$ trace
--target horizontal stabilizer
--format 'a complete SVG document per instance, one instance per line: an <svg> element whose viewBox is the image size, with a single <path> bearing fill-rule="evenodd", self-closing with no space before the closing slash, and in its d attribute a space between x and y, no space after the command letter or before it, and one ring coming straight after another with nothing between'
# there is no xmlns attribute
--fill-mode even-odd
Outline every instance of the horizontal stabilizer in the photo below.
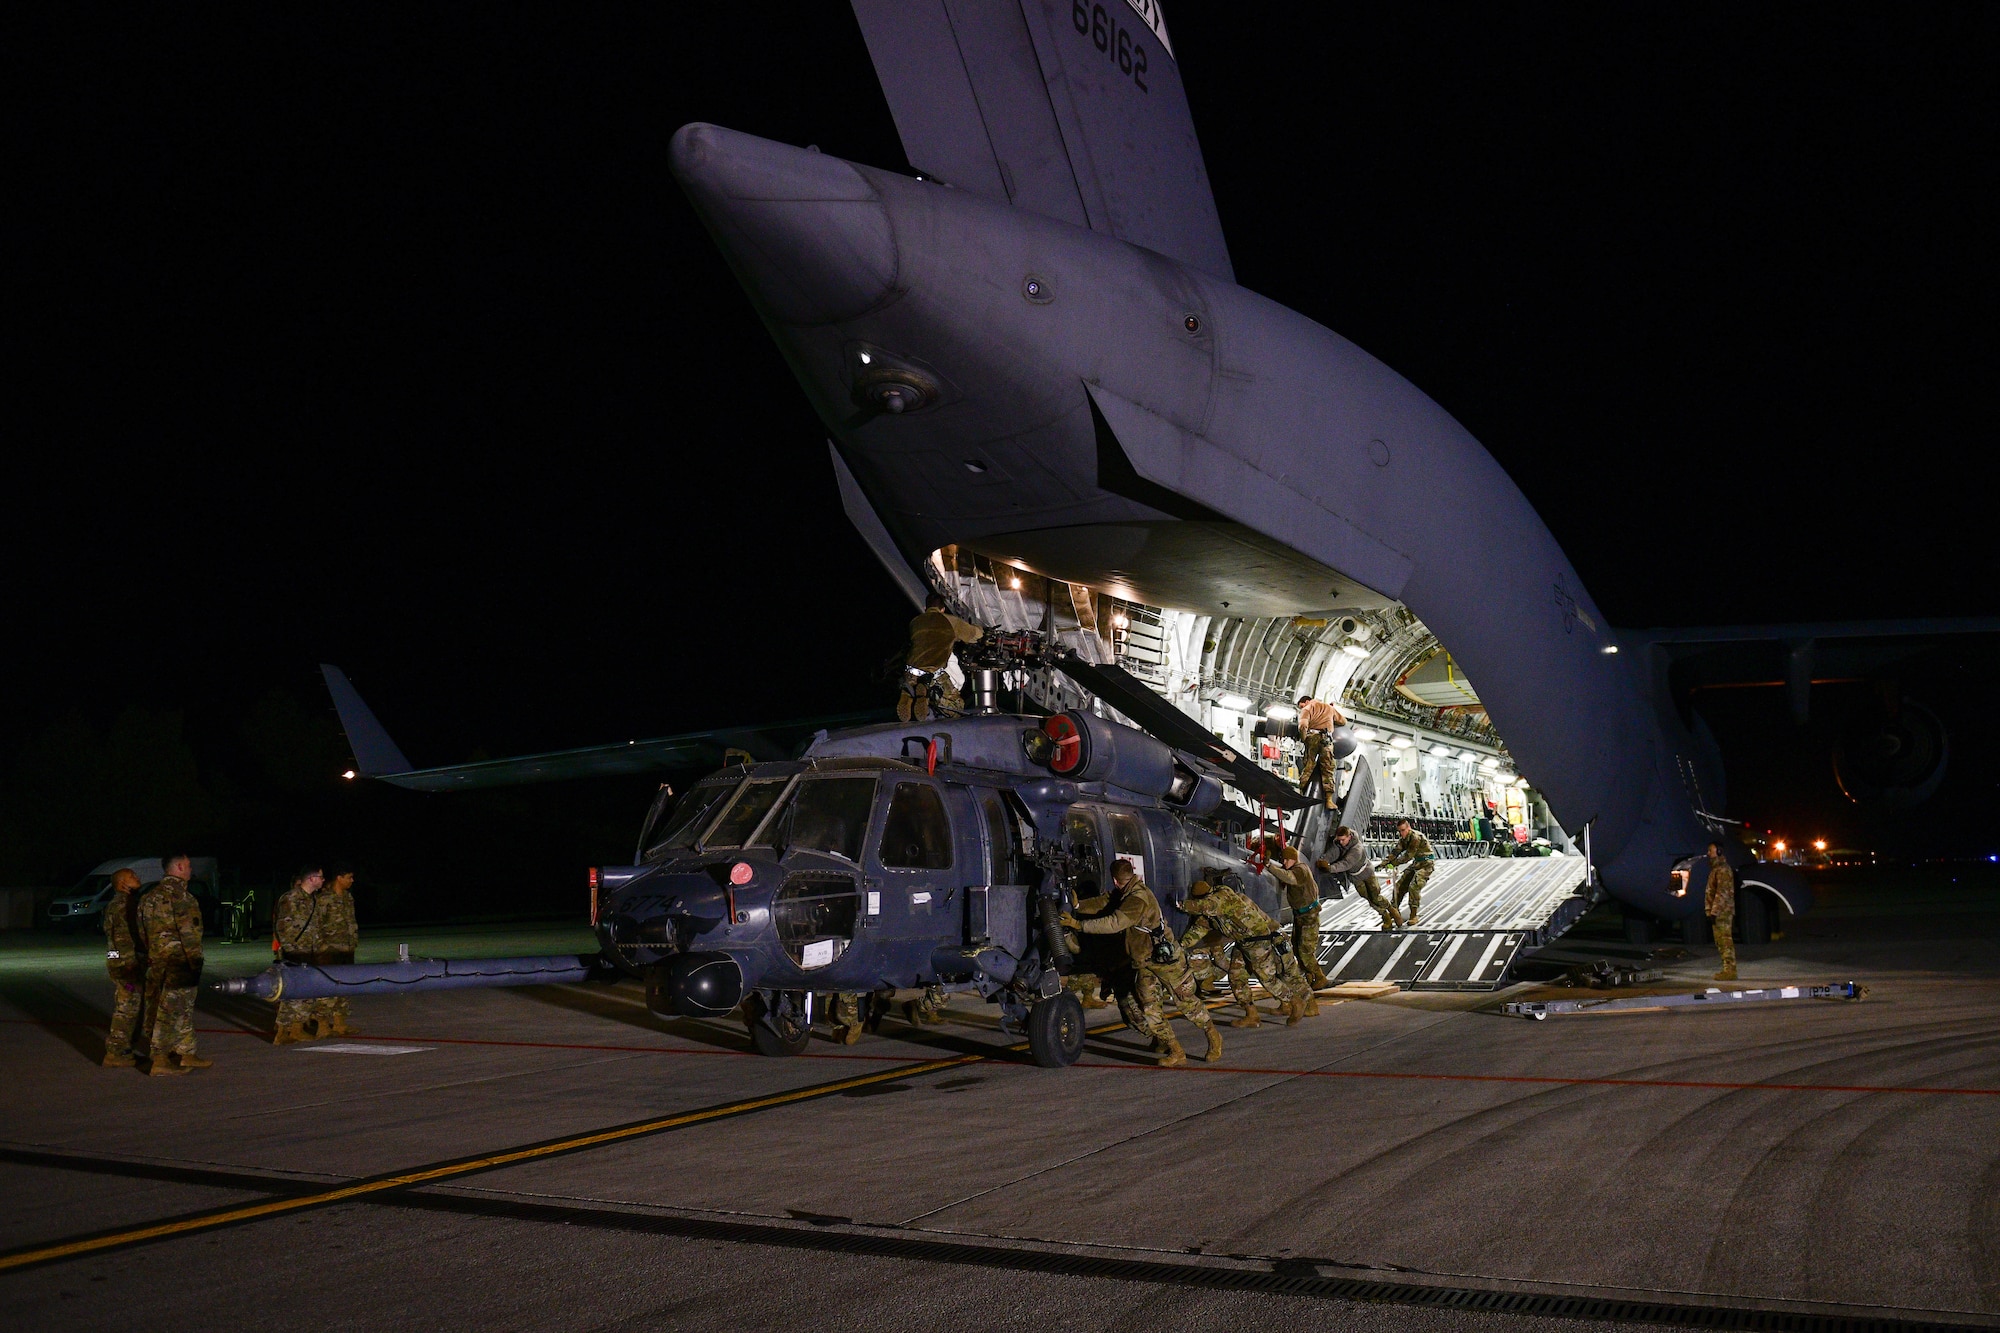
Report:
<svg viewBox="0 0 2000 1333"><path fill-rule="evenodd" d="M1279 809L1299 809L1310 803L1298 790L1252 760L1230 748L1200 724L1121 667L1088 663L1070 650L1056 660L1061 672L1131 719L1139 727L1165 743L1209 761L1228 774L1227 780L1251 798Z"/></svg>
<svg viewBox="0 0 2000 1333"><path fill-rule="evenodd" d="M322 670L355 756L358 774L408 789L433 792L458 791L585 778L721 767L731 749L759 760L787 758L816 731L882 720L875 713L783 722L757 727L714 730L415 770L338 667L322 664Z"/></svg>

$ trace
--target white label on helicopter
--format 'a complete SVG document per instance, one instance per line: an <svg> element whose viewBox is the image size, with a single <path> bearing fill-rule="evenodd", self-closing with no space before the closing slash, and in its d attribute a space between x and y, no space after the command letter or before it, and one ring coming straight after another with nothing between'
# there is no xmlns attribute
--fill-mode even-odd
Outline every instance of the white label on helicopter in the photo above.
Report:
<svg viewBox="0 0 2000 1333"><path fill-rule="evenodd" d="M802 965L807 968L813 968L829 965L834 959L835 942L831 939L806 943L802 952Z"/></svg>
<svg viewBox="0 0 2000 1333"><path fill-rule="evenodd" d="M880 891L868 891L867 896L866 911L868 915L880 915Z"/></svg>
<svg viewBox="0 0 2000 1333"><path fill-rule="evenodd" d="M1135 877L1143 879L1145 872L1145 859L1142 855L1134 853L1120 853L1118 859L1124 859L1131 863Z"/></svg>
<svg viewBox="0 0 2000 1333"><path fill-rule="evenodd" d="M921 891L917 892L912 892L910 901L912 905L928 904L931 899L931 894L927 891Z"/></svg>

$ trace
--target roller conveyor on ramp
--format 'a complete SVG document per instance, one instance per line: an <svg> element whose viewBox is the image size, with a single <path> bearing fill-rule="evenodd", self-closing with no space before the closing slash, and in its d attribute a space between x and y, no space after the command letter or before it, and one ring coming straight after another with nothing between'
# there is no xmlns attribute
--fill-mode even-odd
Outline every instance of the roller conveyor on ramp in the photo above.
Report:
<svg viewBox="0 0 2000 1333"><path fill-rule="evenodd" d="M1574 923L1591 905L1585 859L1572 856L1439 861L1423 896L1419 929L1384 931L1372 906L1353 893L1322 908L1319 959L1333 982L1392 982L1410 989L1481 990L1498 988L1516 956L1524 949L1547 944Z"/></svg>

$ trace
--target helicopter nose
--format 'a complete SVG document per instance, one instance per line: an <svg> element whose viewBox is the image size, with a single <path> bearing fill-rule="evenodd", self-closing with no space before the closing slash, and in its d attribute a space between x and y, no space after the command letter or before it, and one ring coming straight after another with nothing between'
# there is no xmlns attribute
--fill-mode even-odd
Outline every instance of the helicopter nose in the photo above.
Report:
<svg viewBox="0 0 2000 1333"><path fill-rule="evenodd" d="M887 298L895 289L898 265L895 239L883 201L872 185L844 160L701 123L684 125L671 140L670 163L675 175L746 288L774 319L792 325L827 325L851 319Z"/></svg>

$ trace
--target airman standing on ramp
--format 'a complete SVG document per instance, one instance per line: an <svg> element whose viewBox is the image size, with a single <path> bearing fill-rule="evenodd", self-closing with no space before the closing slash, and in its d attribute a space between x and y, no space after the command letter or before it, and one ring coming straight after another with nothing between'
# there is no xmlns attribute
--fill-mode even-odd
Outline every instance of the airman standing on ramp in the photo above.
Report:
<svg viewBox="0 0 2000 1333"><path fill-rule="evenodd" d="M1392 906L1400 909L1407 895L1409 905L1405 924L1413 927L1419 922L1421 891L1434 872L1435 854L1425 835L1416 831L1408 818L1398 819L1399 840L1396 849L1381 863L1384 869L1407 863L1408 867L1396 879Z"/></svg>
<svg viewBox="0 0 2000 1333"><path fill-rule="evenodd" d="M211 1066L213 1062L198 1055L192 1020L198 982L203 966L201 909L186 884L192 869L187 855L163 857L164 878L140 900L138 915L147 956L147 1008L151 1021L149 1072L154 1075L173 1075Z"/></svg>
<svg viewBox="0 0 2000 1333"><path fill-rule="evenodd" d="M1723 966L1713 978L1720 981L1737 980L1737 961L1734 937L1735 877L1718 844L1710 843L1708 847L1709 870L1705 895L1705 911L1713 920L1713 938Z"/></svg>
<svg viewBox="0 0 2000 1333"><path fill-rule="evenodd" d="M128 868L121 868L112 877L113 893L101 918L106 941L107 971L114 987L113 1008L102 1064L106 1067L135 1067L138 1053L134 1046L144 1044L146 961L143 933L138 916L140 876Z"/></svg>
<svg viewBox="0 0 2000 1333"><path fill-rule="evenodd" d="M273 914L273 949L282 963L309 964L316 962L322 939L319 897L324 878L319 866L313 865L301 869L275 906ZM307 1024L314 1018L313 1000L287 1000L279 997L273 1041L274 1046L310 1040Z"/></svg>
<svg viewBox="0 0 2000 1333"><path fill-rule="evenodd" d="M355 878L352 869L344 865L335 865L317 896L319 939L316 960L329 964L346 964L354 962L358 943L358 925L351 889ZM312 1026L319 1037L349 1035L348 1001L341 997L322 997L309 1002Z"/></svg>

